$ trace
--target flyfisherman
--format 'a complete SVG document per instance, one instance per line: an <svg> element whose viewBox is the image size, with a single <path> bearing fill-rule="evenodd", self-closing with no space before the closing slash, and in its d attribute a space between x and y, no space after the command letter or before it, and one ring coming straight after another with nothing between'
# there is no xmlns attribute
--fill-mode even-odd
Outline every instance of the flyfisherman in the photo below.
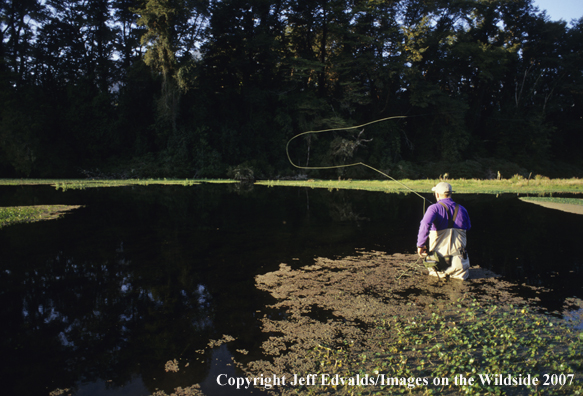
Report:
<svg viewBox="0 0 583 396"><path fill-rule="evenodd" d="M465 208L452 200L452 186L445 182L440 182L432 189L438 202L429 206L420 224L417 242L417 249L419 257L424 257L424 264L429 270L429 274L441 278L450 277L463 280L468 278L470 264L466 249L467 241L466 233L471 227L470 218ZM429 239L429 253L426 247Z"/></svg>

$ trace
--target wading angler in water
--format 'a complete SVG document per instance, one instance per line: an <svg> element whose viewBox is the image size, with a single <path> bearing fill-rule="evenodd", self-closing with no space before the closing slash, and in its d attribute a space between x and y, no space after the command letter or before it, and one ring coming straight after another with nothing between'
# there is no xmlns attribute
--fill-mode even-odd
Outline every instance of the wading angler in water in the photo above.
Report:
<svg viewBox="0 0 583 396"><path fill-rule="evenodd" d="M463 280L468 279L470 263L466 249L467 241L467 232L471 227L470 219L466 209L452 200L452 186L445 182L441 182L433 188L437 202L428 208L420 224L417 241L417 248L419 256L424 257L424 264L429 270L429 274L441 278L450 277ZM429 250L426 246L429 241Z"/></svg>

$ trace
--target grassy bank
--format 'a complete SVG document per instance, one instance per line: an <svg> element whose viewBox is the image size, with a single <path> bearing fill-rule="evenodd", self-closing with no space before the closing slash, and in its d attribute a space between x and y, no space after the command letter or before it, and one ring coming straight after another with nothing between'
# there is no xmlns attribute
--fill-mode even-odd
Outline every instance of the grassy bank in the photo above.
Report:
<svg viewBox="0 0 583 396"><path fill-rule="evenodd" d="M141 186L158 185L174 185L191 186L203 183L234 183L238 182L234 180L212 179L167 179L126 179L122 180L100 179L96 180L88 179L0 179L0 186L43 185L47 185L54 186L57 190L80 189L99 187L119 187L135 185Z"/></svg>
<svg viewBox="0 0 583 396"><path fill-rule="evenodd" d="M488 194L509 193L549 195L555 193L566 193L583 194L583 179L557 179L539 178L530 180L517 176L510 179L494 180L468 179L461 179L447 180L453 187L455 193L475 193ZM398 192L397 193L414 191L420 193L431 193L431 187L438 183L438 179L411 180L405 179L397 181L387 180L311 180L264 180L255 182L256 185L263 185L271 187L282 186L334 189L351 189L371 191ZM152 185L174 185L191 186L203 183L235 183L239 181L224 179L130 179L126 180L52 179L0 179L0 185L50 185L60 190L75 189L83 189L95 187L117 187L133 185L145 186Z"/></svg>
<svg viewBox="0 0 583 396"><path fill-rule="evenodd" d="M529 197L520 197L520 200L541 206L547 208L560 210L566 212L583 215L583 199L577 198L568 198L546 197Z"/></svg>
<svg viewBox="0 0 583 396"><path fill-rule="evenodd" d="M40 205L38 206L1 207L0 208L0 228L14 224L40 221L44 220L55 219L61 216L66 212L81 207L79 206L55 205Z"/></svg>
<svg viewBox="0 0 583 396"><path fill-rule="evenodd" d="M545 202L561 204L574 205L579 205L583 206L583 199L573 198L565 198L545 197L525 197L520 199L524 201L539 202Z"/></svg>
<svg viewBox="0 0 583 396"><path fill-rule="evenodd" d="M510 179L496 180L464 179L447 180L453 187L455 193L473 193L492 194L505 193L538 194L569 193L583 194L583 179L526 179L518 177ZM405 179L397 182L389 180L343 180L339 181L327 180L312 180L298 181L290 180L262 181L255 183L272 187L279 186L295 186L315 188L338 189L352 189L372 191L399 192L407 192L412 190L419 193L431 193L431 188L438 183L439 179L411 180Z"/></svg>

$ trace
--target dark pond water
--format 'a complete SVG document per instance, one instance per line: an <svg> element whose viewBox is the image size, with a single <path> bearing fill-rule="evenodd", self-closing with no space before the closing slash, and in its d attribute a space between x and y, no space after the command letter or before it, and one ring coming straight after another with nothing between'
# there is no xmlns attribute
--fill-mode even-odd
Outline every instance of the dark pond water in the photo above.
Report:
<svg viewBox="0 0 583 396"><path fill-rule="evenodd" d="M355 253L355 249L371 249L395 253L413 253L424 202L413 194L256 187L247 189L230 185L201 185L188 187L138 187L106 188L61 192L49 187L0 187L0 206L51 204L86 205L58 220L10 226L0 230L0 256L1 382L4 395L45 395L57 388L72 388L75 395L148 395L159 389L170 393L175 387L201 383L207 394L222 395L230 391L216 386L217 373L238 374L229 362L234 355L238 361L253 360L263 339L256 318L265 314L269 297L253 288L255 275L277 269L282 262L295 267L311 264L316 256L338 257ZM469 210L473 228L468 237L472 263L491 269L516 283L516 294L529 294L525 285L543 286L540 309L561 310L567 297L583 297L580 245L582 217L521 202L516 195L457 195L455 199ZM206 347L210 339L220 339L225 334L237 337L236 341L213 349ZM180 358L180 372L165 373L164 362Z"/></svg>

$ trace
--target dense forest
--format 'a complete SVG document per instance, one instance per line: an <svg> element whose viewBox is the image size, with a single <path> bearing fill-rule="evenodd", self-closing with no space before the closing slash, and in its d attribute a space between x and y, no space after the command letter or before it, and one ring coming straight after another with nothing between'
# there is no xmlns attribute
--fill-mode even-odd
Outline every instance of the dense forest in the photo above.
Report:
<svg viewBox="0 0 583 396"><path fill-rule="evenodd" d="M0 0L0 177L239 177L274 178L278 177L377 178L381 176L364 167L312 171L293 168L286 154L286 143L299 132L334 129L327 134L304 134L290 145L290 156L298 166L337 165L362 161L399 178L435 177L447 172L451 178L513 176L583 177L583 18L577 14L572 21L552 21L529 0L25 0ZM402 116L355 129L345 129L392 116Z"/></svg>

